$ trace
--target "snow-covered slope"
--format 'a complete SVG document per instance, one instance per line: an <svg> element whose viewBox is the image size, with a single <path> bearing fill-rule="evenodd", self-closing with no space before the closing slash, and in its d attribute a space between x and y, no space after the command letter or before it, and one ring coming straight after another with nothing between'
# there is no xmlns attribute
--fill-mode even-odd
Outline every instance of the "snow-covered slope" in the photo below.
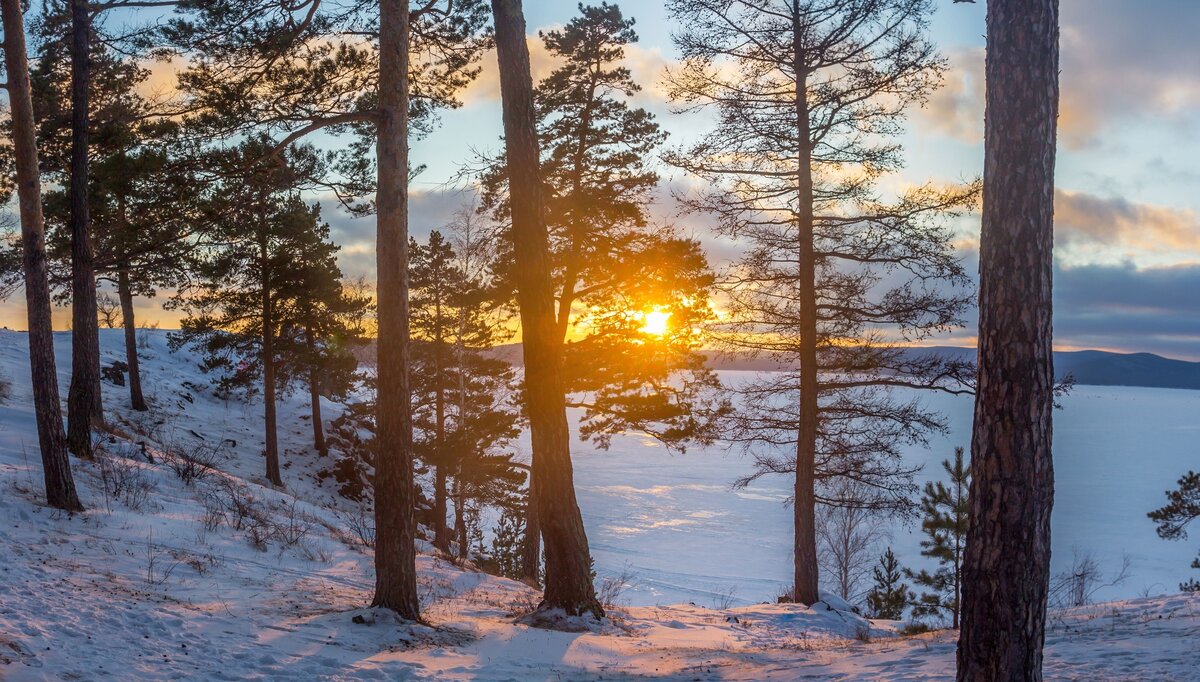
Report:
<svg viewBox="0 0 1200 682"><path fill-rule="evenodd" d="M263 487L259 404L219 400L209 389L193 355L169 353L163 332L144 332L150 343L141 352L151 414L131 413L123 389L106 384L106 405L114 433L104 437L100 462L72 462L87 513L71 516L44 507L23 334L1 331L0 374L13 385L0 413L0 679L477 679L496 680L669 678L674 679L951 679L954 637L947 633L898 638L895 623L866 621L845 609L766 604L722 609L691 605L616 608L609 622L579 633L537 631L512 621L536 604L537 592L521 584L460 568L422 549L419 568L425 627L398 623L387 613L366 609L373 583L370 551L360 540L361 511L314 476L322 464L309 445L304 396L286 398L280 412L286 490ZM1096 606L1055 615L1048 643L1048 677L1056 679L1190 679L1200 663L1193 636L1200 626L1200 598L1179 596ZM207 452L217 469L190 481L178 453ZM120 336L108 331L102 334L104 364L121 357ZM69 335L57 337L60 368L69 368ZM327 404L327 416L335 416L340 406Z"/></svg>

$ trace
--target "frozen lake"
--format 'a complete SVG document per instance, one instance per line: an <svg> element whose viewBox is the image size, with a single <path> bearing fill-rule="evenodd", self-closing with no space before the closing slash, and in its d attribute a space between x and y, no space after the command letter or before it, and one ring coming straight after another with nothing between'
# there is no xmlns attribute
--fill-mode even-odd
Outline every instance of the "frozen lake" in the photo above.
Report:
<svg viewBox="0 0 1200 682"><path fill-rule="evenodd" d="M746 490L731 490L730 483L751 466L738 450L690 448L686 455L671 455L648 438L629 436L615 439L609 452L576 441L573 447L577 489L598 573L612 575L628 567L636 577L623 599L636 605L690 602L708 606L731 590L741 603L771 600L791 582L791 508L784 505L792 483L784 477L766 478ZM1073 551L1092 552L1107 572L1117 571L1126 552L1133 559L1129 578L1121 585L1100 591L1097 600L1176 591L1180 581L1200 574L1189 567L1200 543L1159 540L1146 513L1164 503L1164 494L1186 470L1200 468L1200 391L1120 387L1077 386L1055 415L1056 502L1053 517L1054 571L1069 567ZM952 456L954 445L968 446L973 398L929 395L926 403L948 416L951 434L935 439L929 450L912 449L907 456L914 462L927 464L922 475L939 477L941 460ZM919 527L893 523L891 546L905 566L921 566ZM736 381L738 372L721 373Z"/></svg>

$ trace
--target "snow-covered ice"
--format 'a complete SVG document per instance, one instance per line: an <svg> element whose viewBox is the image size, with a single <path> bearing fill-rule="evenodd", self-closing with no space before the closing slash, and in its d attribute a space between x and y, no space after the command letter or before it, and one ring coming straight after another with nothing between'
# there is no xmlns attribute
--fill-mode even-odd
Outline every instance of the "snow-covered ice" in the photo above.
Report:
<svg viewBox="0 0 1200 682"><path fill-rule="evenodd" d="M636 605L683 601L712 606L734 589L735 603L746 604L772 598L790 585L792 509L786 505L793 483L784 476L764 477L746 490L731 490L730 482L753 469L746 458L721 446L689 449L685 455L669 455L649 438L628 434L614 439L610 451L600 451L587 442L573 444L576 486L599 570L610 575L627 569L638 576L627 597ZM1169 542L1158 538L1146 513L1166 503L1164 494L1184 472L1200 467L1200 391L1126 387L1076 386L1054 415L1056 485L1052 529L1054 572L1068 570L1075 554L1092 553L1106 574L1118 572L1126 553L1131 560L1128 579L1098 592L1097 599L1123 599L1174 592L1182 581L1199 574L1189 567L1198 550L1197 542ZM924 401L948 417L949 434L935 437L929 449L909 446L904 453L909 462L926 465L919 478L922 482L944 475L939 462L952 457L954 446L968 447L973 405L970 396L925 395ZM921 568L919 523L892 523L890 543L903 564ZM719 372L726 383L742 380L742 372Z"/></svg>

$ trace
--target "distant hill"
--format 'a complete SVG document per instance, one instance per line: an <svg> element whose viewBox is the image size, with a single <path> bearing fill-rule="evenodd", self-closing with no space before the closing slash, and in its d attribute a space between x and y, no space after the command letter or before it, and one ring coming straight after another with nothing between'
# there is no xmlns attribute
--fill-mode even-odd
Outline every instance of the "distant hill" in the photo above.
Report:
<svg viewBox="0 0 1200 682"><path fill-rule="evenodd" d="M1200 362L1191 362L1167 358L1148 353L1125 354L1093 350L1078 351L1061 351L1055 353L1055 369L1060 378L1068 374L1072 374L1077 384L1092 385L1132 386L1200 390ZM746 354L729 354L705 351L710 367L723 370L776 371L781 370L780 363L768 356L752 357ZM930 347L926 348L914 348L908 351L917 354L940 353L973 360L977 351L973 348L949 347ZM515 364L521 364L521 344L508 344L492 349L491 354Z"/></svg>
<svg viewBox="0 0 1200 682"><path fill-rule="evenodd" d="M1152 387L1200 390L1200 363L1171 359L1148 353L1125 354L1093 350L1079 351L1060 351L1054 353L1056 374L1061 378L1070 373L1078 384ZM729 356L708 351L709 366L718 369L771 371L780 369L777 362L768 357ZM910 352L916 354L940 353L966 360L974 360L976 352L975 348L947 347L913 348Z"/></svg>

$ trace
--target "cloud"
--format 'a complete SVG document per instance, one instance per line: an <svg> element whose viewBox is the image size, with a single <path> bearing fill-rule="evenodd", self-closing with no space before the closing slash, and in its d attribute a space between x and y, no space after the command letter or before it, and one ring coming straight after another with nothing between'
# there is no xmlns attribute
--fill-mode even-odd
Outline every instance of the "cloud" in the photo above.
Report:
<svg viewBox="0 0 1200 682"><path fill-rule="evenodd" d="M376 222L374 216L355 217L346 212L332 197L324 196L319 198L322 205L322 217L330 224L331 240L341 247L338 261L344 275L350 278L365 277L372 282L375 278L376 238ZM449 189L421 190L410 191L409 206L409 229L411 237L424 241L433 230L444 229L451 221L456 212L473 200L474 192L469 189Z"/></svg>
<svg viewBox="0 0 1200 682"><path fill-rule="evenodd" d="M1200 104L1200 81L1196 77L1200 60L1200 41L1196 40L1195 27L1200 25L1200 3L1193 0L1154 0L1146 3L1123 0L1063 0L1060 18L1060 112L1058 128L1061 145L1070 150L1094 146L1119 123L1149 116L1159 120L1190 121ZM971 143L982 142L984 107L984 48L952 48L945 52L951 64L943 86L915 118L921 128Z"/></svg>
<svg viewBox="0 0 1200 682"><path fill-rule="evenodd" d="M1121 197L1101 197L1081 192L1058 190L1055 197L1055 224L1057 241L1070 258L1126 259L1138 255L1166 256L1176 260L1200 257L1200 217L1194 211L1132 202Z"/></svg>
<svg viewBox="0 0 1200 682"><path fill-rule="evenodd" d="M980 48L964 48L949 51L946 55L951 65L945 76L942 87L933 94L925 107L915 113L914 118L919 126L961 141L972 144L981 143L983 138L984 110L984 50Z"/></svg>
<svg viewBox="0 0 1200 682"><path fill-rule="evenodd" d="M1054 273L1054 343L1056 348L1067 350L1094 349L1122 352L1150 352L1173 358L1200 361L1200 298L1192 292L1200 291L1200 261L1172 266L1140 268L1130 262L1114 264L1093 264L1074 267L1057 264ZM972 345L976 342L977 310L973 309L967 312L965 327L937 338L932 342L954 345ZM961 253L969 271L975 278L979 253L968 250Z"/></svg>
<svg viewBox="0 0 1200 682"><path fill-rule="evenodd" d="M666 92L661 83L664 70L672 63L658 47L650 48L634 43L624 47L625 55L623 65L630 69L634 82L642 86L643 90L632 99L640 106L665 106ZM459 96L465 105L480 104L494 104L500 101L499 73L496 54L493 48L483 55L480 64L481 70L478 76ZM561 61L547 50L541 38L537 34L527 36L526 41L530 55L530 67L535 84L550 75Z"/></svg>
<svg viewBox="0 0 1200 682"><path fill-rule="evenodd" d="M497 56L494 48L484 53L480 62L480 74L459 95L460 100L467 105L482 103L498 103L501 97ZM530 57L530 69L535 82L549 75L556 65L555 59L546 49L541 39L535 35L527 36L526 41Z"/></svg>
<svg viewBox="0 0 1200 682"><path fill-rule="evenodd" d="M1191 0L1158 0L1132 3L1125 0L1066 0L1062 8L1061 48L1062 88L1060 133L1067 147L1077 148L1094 144L1113 122L1123 118L1150 115L1158 117L1188 115L1200 101L1200 84L1196 77L1200 56L1200 41L1196 40L1195 27L1200 25L1200 4Z"/></svg>
<svg viewBox="0 0 1200 682"><path fill-rule="evenodd" d="M1129 263L1115 265L1093 265L1071 268L1059 268L1055 275L1055 343L1080 348L1105 348L1127 351L1146 351L1183 359L1200 360L1200 298L1194 294L1200 290L1200 263L1154 268L1138 268Z"/></svg>

